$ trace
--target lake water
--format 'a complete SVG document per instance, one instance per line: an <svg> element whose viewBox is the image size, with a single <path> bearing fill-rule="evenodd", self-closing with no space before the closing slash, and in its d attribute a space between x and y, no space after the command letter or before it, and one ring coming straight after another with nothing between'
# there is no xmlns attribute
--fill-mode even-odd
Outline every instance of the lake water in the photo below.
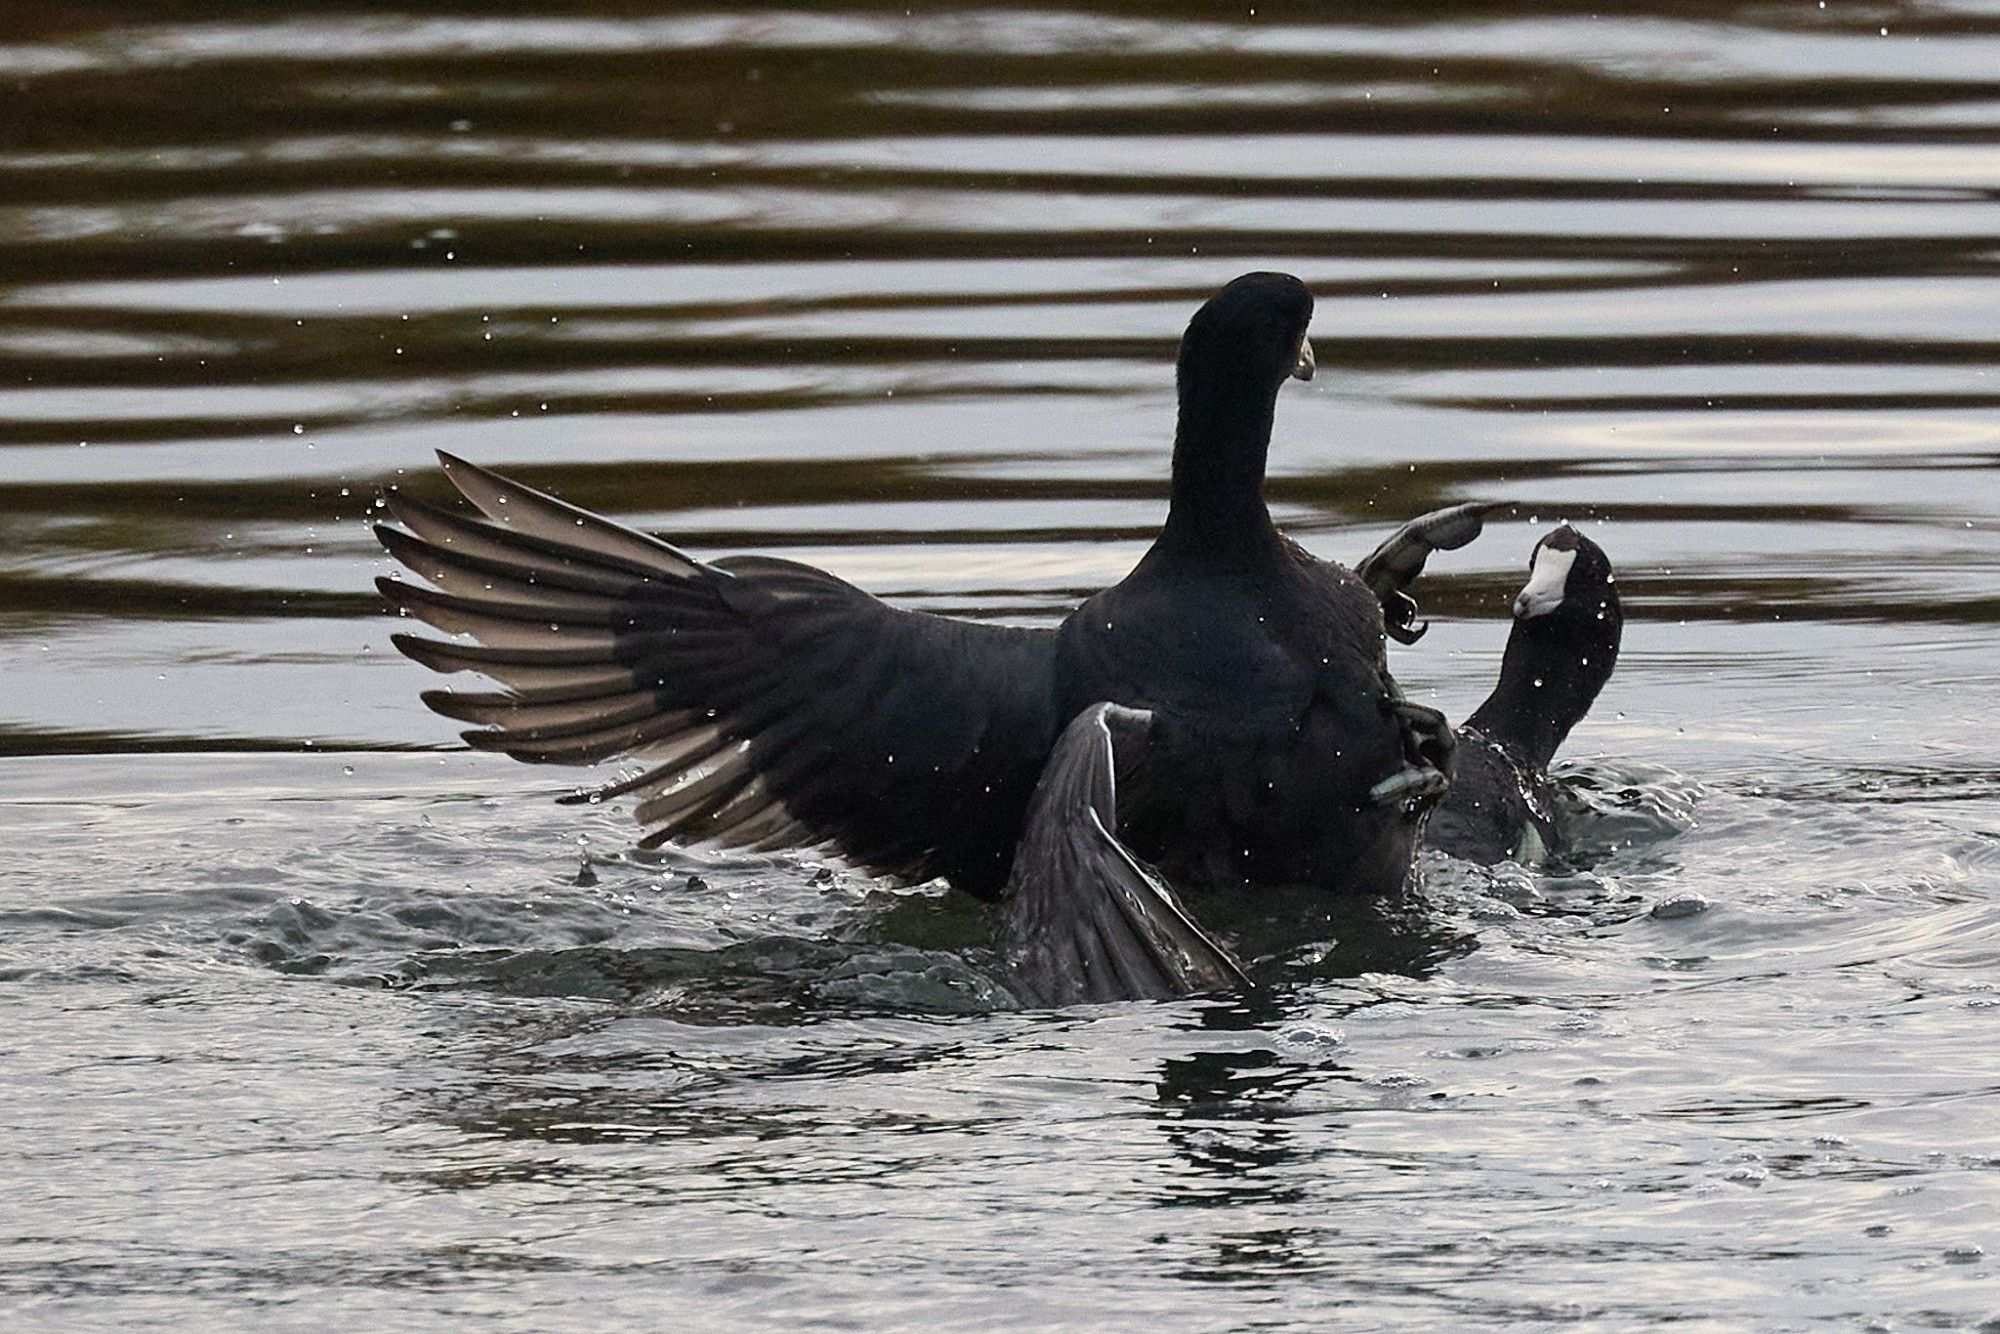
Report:
<svg viewBox="0 0 2000 1334"><path fill-rule="evenodd" d="M225 7L12 6L0 36L0 1302L10 1327L922 1328L2000 1329L2000 9L1988 0L1620 6L1102 5L707 9L499 0L396 10L258 1ZM1250 999L1023 1013L994 980L976 908L793 862L637 854L624 810L553 806L575 776L468 753L415 696L437 680L389 650L367 517L384 483L442 495L430 451L455 450L712 554L757 548L819 563L904 605L1041 624L1128 569L1162 515L1175 339L1193 306L1231 275L1289 269L1315 288L1319 378L1282 396L1270 494L1284 526L1317 553L1354 560L1403 516L1469 498L1514 504L1475 547L1433 561L1431 636L1391 660L1412 695L1462 719L1492 682L1530 545L1558 517L1583 523L1617 563L1629 618L1623 660L1562 768L1591 814L1581 868L1545 874L1433 862L1409 903L1331 906L1257 964L1270 986Z"/></svg>

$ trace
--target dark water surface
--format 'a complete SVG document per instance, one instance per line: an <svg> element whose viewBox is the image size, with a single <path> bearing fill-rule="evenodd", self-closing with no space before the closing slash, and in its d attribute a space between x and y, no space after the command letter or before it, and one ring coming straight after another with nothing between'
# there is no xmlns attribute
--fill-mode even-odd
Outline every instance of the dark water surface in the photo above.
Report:
<svg viewBox="0 0 2000 1334"><path fill-rule="evenodd" d="M682 9L630 1L473 0L431 12L250 2L228 6L12 4L0 11L0 1302L7 1325L712 1327L1495 1328L2000 1328L2000 7L1987 0L1622 6L1155 5ZM1490 684L1536 523L1581 520L1621 566L1627 652L1565 770L1593 814L1581 870L1483 872L1437 860L1410 904L1331 907L1259 965L1277 984L1255 1000L1020 1013L988 971L977 910L789 862L636 856L623 810L554 808L571 775L468 754L415 697L436 680L387 650L366 516L385 481L439 494L429 451L448 447L712 552L780 548L913 606L1037 623L1125 572L1161 516L1175 337L1202 296L1249 267L1291 269L1316 288L1319 379L1283 397L1271 493L1288 529L1317 552L1353 559L1408 513L1473 497L1518 503L1474 549L1435 561L1433 635L1393 659L1411 693L1462 718Z"/></svg>

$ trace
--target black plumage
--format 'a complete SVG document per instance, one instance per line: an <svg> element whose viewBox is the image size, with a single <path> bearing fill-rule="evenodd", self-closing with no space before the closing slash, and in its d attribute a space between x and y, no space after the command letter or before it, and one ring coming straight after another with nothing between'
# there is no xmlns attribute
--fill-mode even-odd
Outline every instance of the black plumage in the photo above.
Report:
<svg viewBox="0 0 2000 1334"><path fill-rule="evenodd" d="M622 759L640 770L587 796L636 795L647 838L758 849L819 848L908 881L939 876L986 898L1004 892L1031 795L1063 727L1096 703L1150 711L1152 740L1118 804L1123 833L1137 854L1201 885L1302 882L1337 891L1380 891L1401 883L1410 861L1419 803L1379 800L1371 789L1428 761L1387 672L1377 596L1345 568L1317 560L1277 533L1261 494L1276 396L1286 377L1310 378L1310 294L1289 275L1252 274L1231 283L1197 312L1181 345L1172 502L1162 535L1130 576L1048 631L988 626L891 608L827 573L777 558L740 557L710 562L446 456L445 474L480 513L473 518L393 495L384 546L436 590L385 578L380 587L395 606L475 645L397 636L399 649L437 671L474 670L501 683L499 692L426 694L434 710L474 724L470 744L534 762L586 764Z"/></svg>
<svg viewBox="0 0 2000 1334"><path fill-rule="evenodd" d="M1101 702L1078 715L1061 735L1036 787L1015 856L1000 944L1015 988L1030 1003L1046 1005L1171 997L1247 987L1249 980L1229 950L1195 923L1168 885L1117 838L1119 799L1117 774L1149 751L1154 720L1150 713Z"/></svg>
<svg viewBox="0 0 2000 1334"><path fill-rule="evenodd" d="M378 529L389 552L444 592L383 578L377 585L396 606L440 629L477 638L474 646L396 635L400 651L437 671L476 670L506 687L498 693L426 692L423 700L439 713L477 726L464 734L470 745L536 763L592 764L615 759L640 766L638 773L580 795L578 801L634 795L647 846L673 840L759 850L826 847L881 873L917 880L940 876L989 896L1003 884L1020 813L1052 738L1052 633L987 626L898 610L823 572L785 560L744 556L711 564L446 455L445 474L484 515L475 520L392 494L389 512L410 531Z"/></svg>
<svg viewBox="0 0 2000 1334"><path fill-rule="evenodd" d="M1546 771L1558 748L1590 708L1615 668L1622 635L1622 612L1611 564L1600 547L1573 527L1563 523L1537 543L1530 560L1531 579L1514 601L1514 620L1497 685L1459 731L1452 788L1431 817L1426 842L1456 856L1483 863L1512 858L1529 861L1561 851L1568 837L1559 789Z"/></svg>

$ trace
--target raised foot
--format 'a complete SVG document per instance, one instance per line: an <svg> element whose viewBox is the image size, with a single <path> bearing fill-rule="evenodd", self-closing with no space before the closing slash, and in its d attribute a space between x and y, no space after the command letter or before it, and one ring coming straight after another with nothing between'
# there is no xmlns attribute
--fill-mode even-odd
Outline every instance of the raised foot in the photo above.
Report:
<svg viewBox="0 0 2000 1334"><path fill-rule="evenodd" d="M1427 812L1449 791L1457 741L1455 734L1441 712L1403 698L1391 685L1392 693L1383 700L1384 710L1396 719L1402 736L1403 768L1372 786L1369 796L1378 805L1402 805L1410 816Z"/></svg>
<svg viewBox="0 0 2000 1334"><path fill-rule="evenodd" d="M1401 644L1414 644L1427 632L1428 624L1418 620L1418 606L1407 590L1423 570L1429 555L1438 550L1455 550L1473 541L1482 532L1484 519L1498 505L1486 502L1473 502L1425 513L1403 525L1355 568L1357 573L1369 586L1381 604L1387 634Z"/></svg>

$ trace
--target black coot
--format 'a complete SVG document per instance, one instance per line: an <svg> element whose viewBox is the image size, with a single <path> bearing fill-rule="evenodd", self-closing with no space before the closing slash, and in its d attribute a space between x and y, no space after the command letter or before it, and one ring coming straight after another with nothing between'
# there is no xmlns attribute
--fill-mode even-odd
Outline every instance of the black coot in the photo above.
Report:
<svg viewBox="0 0 2000 1334"><path fill-rule="evenodd" d="M1159 716L1149 711L1100 702L1079 713L1061 735L1036 787L1013 859L1000 944L1017 992L1032 1003L1059 1004L1141 997L1169 997L1248 986L1246 974L1227 946L1205 933L1164 877L1138 859L1116 833L1133 803L1121 803L1121 783L1161 764L1154 751ZM1467 504L1421 516L1402 527L1355 568L1381 604L1390 635L1411 644L1425 633L1408 590L1432 552L1464 546L1480 533L1488 505ZM1407 765L1372 789L1373 800L1421 809L1445 791L1454 740L1441 715L1404 702L1397 707L1418 734L1427 764Z"/></svg>
<svg viewBox="0 0 2000 1334"><path fill-rule="evenodd" d="M1062 736L1042 775L1015 858L1002 944L1018 991L1033 1002L1061 1003L1232 989L1243 985L1244 971L1225 944L1208 935L1188 912L1173 888L1115 835L1123 783L1150 762L1155 734L1154 715L1104 703L1081 713ZM1615 666L1623 620L1610 566L1601 549L1566 524L1537 544L1496 690L1456 737L1434 732L1427 740L1436 768L1407 769L1382 787L1421 798L1444 789L1443 769L1455 771L1449 791L1431 818L1428 841L1456 855L1488 863L1512 856L1530 861L1564 846L1562 807L1546 766L1572 726L1583 717ZM1356 568L1382 600L1393 636L1411 643L1424 632L1407 590L1434 551L1462 546L1479 534L1488 505L1469 503L1410 521Z"/></svg>
<svg viewBox="0 0 2000 1334"><path fill-rule="evenodd" d="M1586 714L1613 671L1621 642L1622 613L1611 564L1600 547L1573 527L1564 523L1539 541L1532 554L1530 579L1514 601L1514 620L1496 688L1459 730L1452 789L1431 817L1426 841L1453 855L1485 864L1510 858L1531 862L1561 850L1566 840L1562 805L1546 769L1568 733Z"/></svg>
<svg viewBox="0 0 2000 1334"><path fill-rule="evenodd" d="M1310 294L1289 275L1258 273L1234 280L1193 316L1178 357L1179 414L1169 518L1158 540L1126 581L1088 601L1053 632L990 626L894 609L821 570L757 555L708 562L447 455L443 467L479 518L392 495L389 508L405 529L377 529L387 550L436 589L383 579L379 587L398 608L477 645L396 636L401 651L438 671L474 670L501 683L499 692L425 694L434 710L477 726L466 740L531 762L585 764L624 759L638 771L577 800L635 794L648 845L671 840L751 849L818 848L906 881L940 877L983 898L1004 893L1030 796L1064 726L1099 702L1149 712L1148 739L1116 811L1131 849L1191 885L1303 882L1338 892L1386 891L1402 883L1448 737L1435 714L1404 706L1385 665L1381 599L1345 567L1317 560L1277 533L1261 496L1275 400L1286 378L1311 378Z"/></svg>

